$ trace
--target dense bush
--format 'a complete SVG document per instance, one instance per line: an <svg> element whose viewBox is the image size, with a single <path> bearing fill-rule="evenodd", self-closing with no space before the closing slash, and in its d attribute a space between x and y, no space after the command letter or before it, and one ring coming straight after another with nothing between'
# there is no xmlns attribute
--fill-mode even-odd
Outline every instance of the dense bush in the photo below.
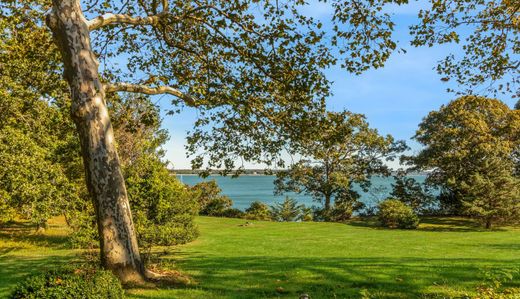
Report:
<svg viewBox="0 0 520 299"><path fill-rule="evenodd" d="M392 228L413 229L418 227L419 219L412 209L400 201L395 199L387 199L379 204L378 218L382 225L386 227Z"/></svg>
<svg viewBox="0 0 520 299"><path fill-rule="evenodd" d="M119 281L111 272L103 270L81 270L64 269L49 271L45 273L32 276L21 282L10 296L11 299L24 299L35 298L58 299L111 299L124 298L124 292Z"/></svg>
<svg viewBox="0 0 520 299"><path fill-rule="evenodd" d="M263 203L258 201L255 201L251 203L250 207L245 210L245 213L244 218L252 220L262 220L267 221L272 220L271 210L270 212L269 206Z"/></svg>
<svg viewBox="0 0 520 299"><path fill-rule="evenodd" d="M145 250L157 245L168 246L190 242L198 236L198 231L194 223L194 217L198 211L198 204L192 192L172 175L162 162L152 156L147 159L141 159L136 163L127 168L125 175L132 212L140 247Z"/></svg>
<svg viewBox="0 0 520 299"><path fill-rule="evenodd" d="M214 179L210 181L202 182L195 185L190 188L197 200L199 204L200 209L199 214L208 216L225 217L237 218L242 216L243 212L238 213L238 210L233 210L232 208L233 202L228 196L222 195L222 191Z"/></svg>

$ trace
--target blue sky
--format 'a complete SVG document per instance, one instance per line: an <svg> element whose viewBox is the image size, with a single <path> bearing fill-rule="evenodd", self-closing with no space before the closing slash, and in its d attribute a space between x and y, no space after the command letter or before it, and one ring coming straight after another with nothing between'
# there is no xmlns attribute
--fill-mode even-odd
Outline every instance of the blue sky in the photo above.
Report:
<svg viewBox="0 0 520 299"><path fill-rule="evenodd" d="M338 67L326 70L327 77L334 82L332 89L333 95L328 101L328 109L337 111L345 109L358 113L364 114L371 126L378 129L380 133L393 135L397 139L405 140L415 153L421 146L410 139L413 135L422 118L430 111L438 109L442 105L455 98L455 95L446 91L449 85L441 81L439 76L434 69L438 61L442 59L449 53L459 51L459 45L454 44L432 47L415 48L409 45L408 26L416 21L416 15L420 5L416 3L405 7L394 7L389 9L395 14L396 28L395 36L400 42L398 46L407 50L406 54L394 53L383 69L371 70L359 76L352 75ZM166 157L176 169L190 168L190 163L184 151L186 132L191 128L196 117L196 110L185 110L180 114L172 116L164 116L163 127L170 132L171 138L165 147L167 152ZM327 17L330 13L329 9L322 5L310 7L308 12L317 17ZM498 97L510 106L514 106L514 99L503 97ZM255 165L246 164L246 167L255 167ZM396 168L398 164L394 163L390 166Z"/></svg>

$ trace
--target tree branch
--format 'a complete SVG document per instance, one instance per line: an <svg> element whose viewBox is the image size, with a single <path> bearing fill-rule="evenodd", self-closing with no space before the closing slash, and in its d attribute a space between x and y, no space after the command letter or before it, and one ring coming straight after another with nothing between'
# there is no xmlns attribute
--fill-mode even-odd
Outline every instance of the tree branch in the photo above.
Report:
<svg viewBox="0 0 520 299"><path fill-rule="evenodd" d="M189 106L194 107L198 106L198 104L194 98L190 96L177 89L167 86L152 87L145 85L126 83L116 83L112 84L104 84L104 92L123 92L140 93L149 95L168 94L173 95L182 100Z"/></svg>
<svg viewBox="0 0 520 299"><path fill-rule="evenodd" d="M117 14L109 13L95 18L87 21L88 26L90 31L95 30L108 25L115 24L143 25L154 25L158 23L160 19L168 15L169 13L169 0L162 0L163 11L157 14L144 17L134 17L129 15L123 14Z"/></svg>
<svg viewBox="0 0 520 299"><path fill-rule="evenodd" d="M129 15L123 14L114 14L110 13L100 16L88 21L87 22L90 31L95 30L108 25L115 24L145 25L154 25L158 23L160 19L168 14L167 12L163 12L156 15L144 17L133 17Z"/></svg>

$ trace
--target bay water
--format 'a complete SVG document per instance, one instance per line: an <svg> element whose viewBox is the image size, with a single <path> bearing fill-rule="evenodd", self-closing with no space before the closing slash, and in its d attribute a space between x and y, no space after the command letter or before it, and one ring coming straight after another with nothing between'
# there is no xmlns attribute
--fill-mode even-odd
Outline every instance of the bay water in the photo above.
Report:
<svg viewBox="0 0 520 299"><path fill-rule="evenodd" d="M309 207L314 206L321 206L311 196L289 192L282 195L274 195L274 184L275 176L263 175L244 175L237 178L226 176L213 175L204 179L196 175L177 175L178 179L184 183L191 186L203 181L215 180L221 189L223 194L226 195L233 200L233 207L243 210L249 207L251 202L256 201L260 201L271 206L278 202L282 202L286 196L296 199L299 203ZM378 201L383 200L389 196L392 189L393 177L372 177L371 181L372 185L368 192L363 192L359 186L354 186L355 190L361 194L360 201L364 203L368 206L376 205ZM426 176L422 175L413 175L412 177L420 183L424 182Z"/></svg>

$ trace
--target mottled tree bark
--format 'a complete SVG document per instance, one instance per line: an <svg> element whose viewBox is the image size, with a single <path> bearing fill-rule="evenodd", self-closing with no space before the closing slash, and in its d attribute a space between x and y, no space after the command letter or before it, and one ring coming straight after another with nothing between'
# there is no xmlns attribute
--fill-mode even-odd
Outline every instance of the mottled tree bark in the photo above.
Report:
<svg viewBox="0 0 520 299"><path fill-rule="evenodd" d="M119 159L114 142L113 131L105 101L103 87L99 77L98 68L99 64L91 48L89 27L81 9L79 0L53 0L53 8L47 19L48 26L52 30L55 41L60 49L64 65L64 75L70 86L72 102L71 114L76 126L80 138L85 169L88 189L94 201L100 238L100 253L102 265L118 276L123 283L144 281L144 268L139 254L135 230L133 223L123 176L121 171Z"/></svg>

